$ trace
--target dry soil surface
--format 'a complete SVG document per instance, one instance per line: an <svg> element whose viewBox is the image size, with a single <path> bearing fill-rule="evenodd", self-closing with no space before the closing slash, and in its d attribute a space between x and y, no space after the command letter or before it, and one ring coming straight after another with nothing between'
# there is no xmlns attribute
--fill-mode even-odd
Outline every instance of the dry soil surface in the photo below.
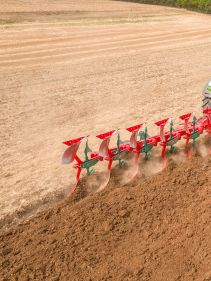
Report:
<svg viewBox="0 0 211 281"><path fill-rule="evenodd" d="M140 175L122 187L122 179L126 178L127 169L121 172L115 166L109 185L99 193L90 194L90 183L87 178L83 178L75 195L26 221L6 229L7 225L28 216L63 197L69 186L71 174L60 162L63 149L62 140L88 134L95 135L114 128L123 128L147 120L151 132L155 131L154 121L169 116L176 117L189 111L201 114L201 89L211 74L211 20L210 16L169 8L110 1L68 1L62 0L30 1L9 0L0 2L0 159L0 224L2 228L0 238L0 280L9 281L43 280L100 281L106 280L185 281L211 281L210 209L211 163L210 156L203 158L196 155L183 164L183 156L177 154L164 171L150 177L146 176L159 171L162 164L154 157L146 164L140 163ZM97 148L98 143L92 136L90 142ZM201 146L200 154L206 154L206 148ZM96 173L96 177L101 178L102 173Z"/></svg>
<svg viewBox="0 0 211 281"><path fill-rule="evenodd" d="M168 116L177 117L181 114L191 111L201 115L201 89L211 74L211 17L209 16L166 7L152 6L113 1L64 1L23 1L9 0L0 2L0 110L1 114L0 125L0 208L1 226L25 215L29 215L32 211L60 198L62 192L68 187L70 180L70 171L61 164L61 157L64 147L61 142L64 140L88 134L92 136L90 141L96 149L98 144L94 136L114 128L124 128L139 122L147 121L151 130L154 130L153 122Z"/></svg>
<svg viewBox="0 0 211 281"><path fill-rule="evenodd" d="M105 281L109 280L122 281L206 281L211 280L211 265L210 215L211 157L203 158L194 156L191 160L180 165L176 166L174 162L170 162L166 170L148 179L137 178L128 186L120 187L119 182L118 171L114 169L112 179L108 187L101 192L87 197L86 182L82 181L76 195L53 208L40 214L29 221L13 227L0 235L0 280L38 280Z"/></svg>

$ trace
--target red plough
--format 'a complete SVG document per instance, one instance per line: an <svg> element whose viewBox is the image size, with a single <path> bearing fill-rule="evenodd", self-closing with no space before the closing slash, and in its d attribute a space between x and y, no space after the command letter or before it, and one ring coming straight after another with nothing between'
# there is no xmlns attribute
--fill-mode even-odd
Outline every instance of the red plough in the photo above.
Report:
<svg viewBox="0 0 211 281"><path fill-rule="evenodd" d="M76 183L73 191L75 191L78 182L80 178L81 172L84 168L89 176L95 172L93 168L98 162L105 161L109 162L107 167L109 174L110 172L113 161L118 161L120 167L123 167L125 163L122 156L124 154L135 153L137 163L141 154L144 154L147 160L150 156L150 150L159 144L161 147L161 157L164 159L168 149L168 153L174 153L176 149L176 145L181 139L185 139L185 146L187 150L190 140L195 145L198 138L206 131L211 137L211 107L203 111L204 116L198 119L190 113L180 116L180 119L184 122L178 128L174 129L173 120L169 118L161 120L155 123L159 128L160 130L158 135L150 137L147 131L147 127L142 124L135 125L126 129L131 135L129 141L121 141L119 130L114 130L95 136L102 141L97 152L92 152L88 144L88 136L81 137L76 139L65 141L64 144L68 146L63 155L62 160L64 164L68 164L75 162L73 167L77 170L76 179ZM78 149L82 142L85 142L84 157L83 161L78 154ZM116 135L116 146L111 148L110 147L110 139ZM170 127L169 130L164 130L169 122Z"/></svg>

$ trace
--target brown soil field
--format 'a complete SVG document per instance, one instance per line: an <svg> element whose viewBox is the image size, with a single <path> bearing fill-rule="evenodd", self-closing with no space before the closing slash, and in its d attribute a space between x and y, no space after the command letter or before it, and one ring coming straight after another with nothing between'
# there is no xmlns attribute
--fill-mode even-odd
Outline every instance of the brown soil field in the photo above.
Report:
<svg viewBox="0 0 211 281"><path fill-rule="evenodd" d="M174 281L178 280L189 281L206 281L211 280L210 263L211 265L210 215L211 157L203 158L195 156L190 160L177 166L174 162L170 161L167 169L162 172L147 179L137 178L127 186L120 187L118 170L112 170L112 179L107 188L100 192L87 197L86 183L85 179L80 183L80 187L75 196L25 222L11 228L0 236L0 280L57 280L88 281L123 280Z"/></svg>
<svg viewBox="0 0 211 281"><path fill-rule="evenodd" d="M119 128L124 137L124 128L142 122L147 122L150 132L156 132L153 122L169 116L176 118L181 114L192 112L201 117L201 91L211 74L211 16L173 8L104 0L64 1L47 0L43 1L9 0L0 2L0 158L0 229L28 217L64 198L69 189L73 177L70 167L61 165L61 156L65 148L61 141L89 134L91 147L97 149L99 144L94 136L109 130ZM14 226L5 235L3 229L1 239L0 278L4 280L153 280L210 280L209 264L210 258L208 239L210 232L208 221L208 195L210 184L210 158L196 157L193 162L183 163L170 173L169 169L143 181L139 179L123 187L120 181L115 182L115 171L108 188L87 198L87 179L83 179L77 194L59 205L18 226ZM78 197L86 197L76 203Z"/></svg>

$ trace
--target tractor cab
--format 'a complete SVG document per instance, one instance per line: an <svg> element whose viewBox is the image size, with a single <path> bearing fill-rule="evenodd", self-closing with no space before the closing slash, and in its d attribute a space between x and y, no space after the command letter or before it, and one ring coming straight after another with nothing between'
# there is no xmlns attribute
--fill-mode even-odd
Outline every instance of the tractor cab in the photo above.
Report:
<svg viewBox="0 0 211 281"><path fill-rule="evenodd" d="M203 98L202 102L203 102L202 106L204 110L210 108L211 108L211 79L206 85L203 90L202 96L203 94Z"/></svg>

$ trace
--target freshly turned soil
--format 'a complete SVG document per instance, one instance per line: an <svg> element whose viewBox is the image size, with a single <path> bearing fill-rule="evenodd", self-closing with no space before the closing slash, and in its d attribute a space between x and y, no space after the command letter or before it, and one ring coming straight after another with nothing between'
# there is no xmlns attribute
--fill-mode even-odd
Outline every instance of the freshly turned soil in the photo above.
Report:
<svg viewBox="0 0 211 281"><path fill-rule="evenodd" d="M81 182L76 194L62 203L41 213L35 217L3 232L0 238L0 280L81 280L138 280L162 281L191 280L203 281L211 280L210 263L211 265L210 215L211 157L202 158L194 155L190 160L177 166L174 162L170 161L168 167L163 171L151 177L145 179L138 177L126 186L120 187L115 169L113 170L110 184L103 191L87 196L85 179Z"/></svg>

